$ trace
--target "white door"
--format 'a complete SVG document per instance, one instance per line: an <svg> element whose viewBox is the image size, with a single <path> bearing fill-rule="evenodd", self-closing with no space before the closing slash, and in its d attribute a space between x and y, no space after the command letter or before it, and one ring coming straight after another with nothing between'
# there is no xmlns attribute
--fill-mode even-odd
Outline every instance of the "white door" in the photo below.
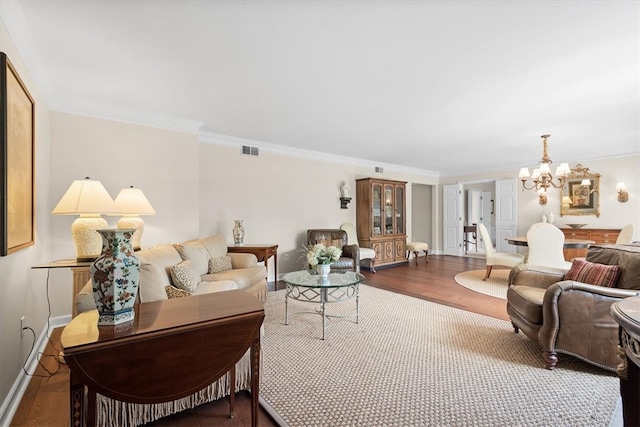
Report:
<svg viewBox="0 0 640 427"><path fill-rule="evenodd" d="M463 194L461 184L443 185L443 237L444 255L463 256L462 238L463 230L461 210Z"/></svg>
<svg viewBox="0 0 640 427"><path fill-rule="evenodd" d="M485 225L491 237L492 241L494 241L495 232L495 228L493 218L493 208L494 202L492 198L492 193L490 192L483 191L481 197L481 215L480 222Z"/></svg>
<svg viewBox="0 0 640 427"><path fill-rule="evenodd" d="M505 239L508 237L515 237L517 232L517 183L516 179L510 179L506 180L500 180L496 181L496 195L495 206L496 228L496 250L499 252L505 252L516 253L516 247L507 243Z"/></svg>

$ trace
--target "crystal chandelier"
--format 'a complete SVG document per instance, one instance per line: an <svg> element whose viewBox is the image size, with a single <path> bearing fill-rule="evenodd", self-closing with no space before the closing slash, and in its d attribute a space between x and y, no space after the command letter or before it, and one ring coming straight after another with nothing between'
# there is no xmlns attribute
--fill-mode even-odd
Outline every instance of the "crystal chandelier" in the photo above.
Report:
<svg viewBox="0 0 640 427"><path fill-rule="evenodd" d="M546 192L547 188L552 187L558 189L563 188L566 182L567 177L571 171L567 163L563 163L558 166L555 173L555 177L558 183L554 182L554 177L551 173L550 165L552 162L548 155L548 139L551 135L542 135L543 143L543 156L539 163L539 167L534 169L531 176L527 167L520 170L519 177L522 182L523 190L534 190L538 192L542 191ZM529 176L533 182L528 186L527 183Z"/></svg>

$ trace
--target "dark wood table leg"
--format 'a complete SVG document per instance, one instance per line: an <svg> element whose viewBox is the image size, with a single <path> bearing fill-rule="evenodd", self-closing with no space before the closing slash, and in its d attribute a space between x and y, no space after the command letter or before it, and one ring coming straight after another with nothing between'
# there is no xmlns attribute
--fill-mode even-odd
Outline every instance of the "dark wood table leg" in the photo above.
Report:
<svg viewBox="0 0 640 427"><path fill-rule="evenodd" d="M71 427L80 427L86 425L85 413L84 384L79 382L76 375L71 370L70 375L70 410L71 418L70 423Z"/></svg>
<svg viewBox="0 0 640 427"><path fill-rule="evenodd" d="M258 415L259 393L260 375L259 377L260 369L260 350L261 348L260 337L252 344L250 352L251 362L251 423L252 427L258 427Z"/></svg>
<svg viewBox="0 0 640 427"><path fill-rule="evenodd" d="M97 395L96 397L96 392L88 388L87 391L86 421L86 426L95 426L97 422L96 405Z"/></svg>
<svg viewBox="0 0 640 427"><path fill-rule="evenodd" d="M274 283L277 283L278 280L277 275L278 268L277 265L277 249L274 253L273 258L274 256ZM268 260L264 262L268 264Z"/></svg>
<svg viewBox="0 0 640 427"><path fill-rule="evenodd" d="M236 368L235 363L229 371L229 389L230 393L229 397L230 411L230 418L234 418L235 414L234 412L235 400L235 395L236 373Z"/></svg>

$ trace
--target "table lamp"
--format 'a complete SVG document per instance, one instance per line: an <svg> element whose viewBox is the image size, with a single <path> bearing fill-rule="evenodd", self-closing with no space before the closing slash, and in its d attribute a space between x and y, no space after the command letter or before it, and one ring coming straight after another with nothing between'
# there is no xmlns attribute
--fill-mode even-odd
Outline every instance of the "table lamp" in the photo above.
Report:
<svg viewBox="0 0 640 427"><path fill-rule="evenodd" d="M134 251L140 250L141 244L141 240L144 229L144 222L138 215L155 215L155 211L141 190L132 186L128 188L122 189L116 198L115 203L123 216L117 223L117 228L136 229L131 240Z"/></svg>
<svg viewBox="0 0 640 427"><path fill-rule="evenodd" d="M109 194L100 182L87 177L83 180L75 180L52 211L56 215L81 215L72 224L71 229L77 253L77 261L93 261L102 253L102 238L95 230L109 227L107 222L100 214L118 214L119 210Z"/></svg>

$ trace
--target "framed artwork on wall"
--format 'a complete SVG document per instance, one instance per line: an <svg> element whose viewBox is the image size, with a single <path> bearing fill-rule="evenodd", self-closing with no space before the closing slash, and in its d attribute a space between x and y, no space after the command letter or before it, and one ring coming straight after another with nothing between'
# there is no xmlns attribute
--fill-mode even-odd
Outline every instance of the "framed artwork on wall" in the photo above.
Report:
<svg viewBox="0 0 640 427"><path fill-rule="evenodd" d="M34 155L35 142L34 127L35 102L4 52L0 52L0 175L2 195L0 202L0 256L7 255L35 244L35 197L34 193L35 181Z"/></svg>
<svg viewBox="0 0 640 427"><path fill-rule="evenodd" d="M598 217L600 216L599 190L600 174L589 173L589 168L582 167L579 163L575 169L571 169L571 172L567 178L566 184L562 189L562 195L561 216L566 215L594 215Z"/></svg>

